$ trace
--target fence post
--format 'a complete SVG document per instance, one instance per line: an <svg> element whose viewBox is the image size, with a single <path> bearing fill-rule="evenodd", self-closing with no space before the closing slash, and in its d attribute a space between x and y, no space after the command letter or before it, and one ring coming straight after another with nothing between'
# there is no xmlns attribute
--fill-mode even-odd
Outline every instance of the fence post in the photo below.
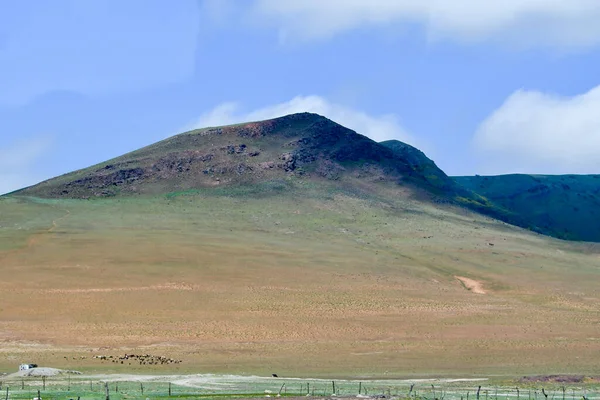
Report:
<svg viewBox="0 0 600 400"><path fill-rule="evenodd" d="M9 396L9 388L7 385L6 390L6 398L4 399L8 400Z"/></svg>
<svg viewBox="0 0 600 400"><path fill-rule="evenodd" d="M171 382L169 382L168 392L169 398L171 395Z"/></svg>
<svg viewBox="0 0 600 400"><path fill-rule="evenodd" d="M332 385L333 393L334 394L336 393L335 382L336 381L332 381Z"/></svg>
<svg viewBox="0 0 600 400"><path fill-rule="evenodd" d="M110 396L109 391L108 382L105 382L105 392L106 400L110 400Z"/></svg>

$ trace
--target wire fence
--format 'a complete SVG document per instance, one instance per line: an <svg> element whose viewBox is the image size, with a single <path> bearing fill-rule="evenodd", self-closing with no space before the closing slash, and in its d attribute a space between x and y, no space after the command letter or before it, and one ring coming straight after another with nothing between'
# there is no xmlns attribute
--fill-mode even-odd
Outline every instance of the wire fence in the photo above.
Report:
<svg viewBox="0 0 600 400"><path fill-rule="evenodd" d="M106 400L137 399L247 397L288 397L292 396L382 398L392 398L422 400L600 400L600 387L591 385L563 385L552 383L540 383L524 387L486 386L484 382L436 382L384 381L327 380L317 379L312 380L250 377L221 377L196 375L198 376L162 377L147 378L143 380L122 380L110 377L103 379L84 379L67 377L29 378L0 382L0 400L102 399Z"/></svg>

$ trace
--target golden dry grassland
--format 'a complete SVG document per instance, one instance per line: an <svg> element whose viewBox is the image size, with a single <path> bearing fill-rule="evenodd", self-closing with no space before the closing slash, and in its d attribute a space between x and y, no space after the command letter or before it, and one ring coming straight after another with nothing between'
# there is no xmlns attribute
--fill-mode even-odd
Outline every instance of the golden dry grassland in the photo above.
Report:
<svg viewBox="0 0 600 400"><path fill-rule="evenodd" d="M43 200L23 198L0 198L0 369L13 370L18 363L29 362L85 371L282 373L288 376L373 376L464 375L548 373L600 373L600 250L596 245L565 242L540 236L455 208L440 209L398 195L396 201L377 201L333 192L329 195L212 196L201 192L162 197L97 200ZM166 355L184 361L176 366L130 365L92 359L95 354L141 353Z"/></svg>

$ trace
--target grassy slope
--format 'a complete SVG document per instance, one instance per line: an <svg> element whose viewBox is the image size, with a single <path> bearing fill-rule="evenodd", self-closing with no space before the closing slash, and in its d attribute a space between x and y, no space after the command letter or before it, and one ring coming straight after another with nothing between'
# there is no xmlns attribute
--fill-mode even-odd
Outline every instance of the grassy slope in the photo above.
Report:
<svg viewBox="0 0 600 400"><path fill-rule="evenodd" d="M454 177L458 183L484 196L493 202L515 213L526 216L530 227L546 234L565 239L573 240L600 241L600 224L595 223L600 217L600 175L570 175L558 176L505 175L497 176Z"/></svg>
<svg viewBox="0 0 600 400"><path fill-rule="evenodd" d="M122 354L130 349L184 359L184 363L165 372L188 371L254 373L279 372L286 375L374 375L599 372L595 356L598 352L600 252L595 246L566 243L528 233L462 210L437 208L411 200L395 185L378 183L374 197L298 178L251 187L204 189L153 197L149 196L92 200L40 200L23 197L0 197L0 367L10 370L25 358L42 364L79 369L130 369L138 373L150 367L104 365L89 359L92 354ZM454 277L463 276L481 281L489 294L477 295L465 289ZM86 360L71 360L81 355L89 356Z"/></svg>

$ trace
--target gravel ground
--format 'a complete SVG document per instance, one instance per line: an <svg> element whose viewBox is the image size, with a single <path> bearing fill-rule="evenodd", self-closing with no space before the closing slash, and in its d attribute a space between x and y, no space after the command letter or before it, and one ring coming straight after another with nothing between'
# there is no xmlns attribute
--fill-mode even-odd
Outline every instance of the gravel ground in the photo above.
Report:
<svg viewBox="0 0 600 400"><path fill-rule="evenodd" d="M32 368L27 370L20 371L6 376L9 378L30 377L38 377L47 376L45 377L57 376L67 374L78 375L82 373L75 371L70 371L53 368L45 367L40 367L36 368Z"/></svg>

